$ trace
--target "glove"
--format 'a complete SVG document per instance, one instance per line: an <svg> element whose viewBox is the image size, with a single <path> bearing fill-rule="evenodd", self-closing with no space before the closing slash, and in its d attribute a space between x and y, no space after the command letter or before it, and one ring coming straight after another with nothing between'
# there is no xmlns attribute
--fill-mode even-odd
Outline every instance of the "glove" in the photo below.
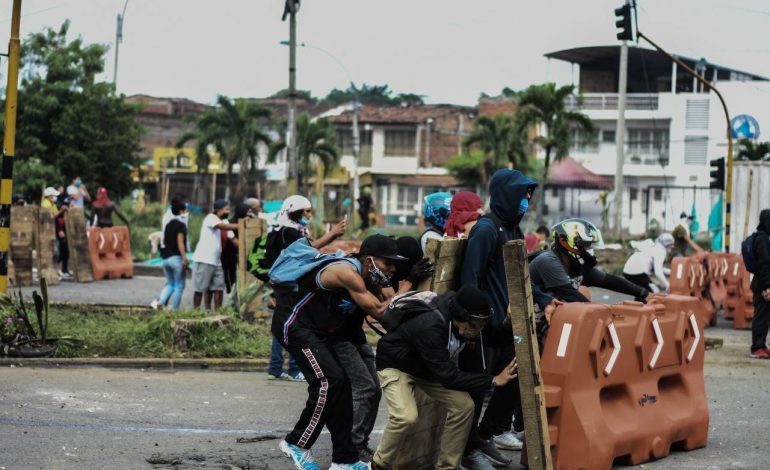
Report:
<svg viewBox="0 0 770 470"><path fill-rule="evenodd" d="M407 281L411 282L413 286L417 286L420 282L432 276L434 272L435 268L433 264L426 258L424 258L419 261L413 265L406 279Z"/></svg>

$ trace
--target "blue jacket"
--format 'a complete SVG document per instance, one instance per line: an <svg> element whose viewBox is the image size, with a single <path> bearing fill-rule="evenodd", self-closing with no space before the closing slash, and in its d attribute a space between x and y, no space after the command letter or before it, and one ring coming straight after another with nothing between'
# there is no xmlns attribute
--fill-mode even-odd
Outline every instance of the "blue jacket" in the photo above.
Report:
<svg viewBox="0 0 770 470"><path fill-rule="evenodd" d="M508 296L504 262L499 246L498 233L495 221L484 216L471 230L463 261L461 277L461 285L470 284L477 286L488 294L494 309L493 317L490 323L495 326L503 322L507 314ZM519 214L520 201L525 198L527 190L534 192L537 187L537 183L516 170L502 169L496 172L490 181L489 186L491 212L502 221L502 229L505 242L524 238L519 224L523 216ZM544 293L532 283L533 299L543 310L553 298Z"/></svg>

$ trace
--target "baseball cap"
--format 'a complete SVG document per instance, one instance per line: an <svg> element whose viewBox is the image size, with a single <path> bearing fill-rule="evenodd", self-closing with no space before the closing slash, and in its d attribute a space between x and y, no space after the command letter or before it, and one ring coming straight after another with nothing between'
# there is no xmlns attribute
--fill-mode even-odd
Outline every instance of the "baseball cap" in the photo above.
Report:
<svg viewBox="0 0 770 470"><path fill-rule="evenodd" d="M43 197L58 196L60 194L55 188L51 187L46 187L43 193Z"/></svg>
<svg viewBox="0 0 770 470"><path fill-rule="evenodd" d="M229 205L228 201L225 199L216 199L213 205L213 211L215 212Z"/></svg>
<svg viewBox="0 0 770 470"><path fill-rule="evenodd" d="M399 254L399 249L396 240L386 236L377 234L368 237L364 240L358 253L358 256L371 256L383 258L395 261L404 261L408 259Z"/></svg>

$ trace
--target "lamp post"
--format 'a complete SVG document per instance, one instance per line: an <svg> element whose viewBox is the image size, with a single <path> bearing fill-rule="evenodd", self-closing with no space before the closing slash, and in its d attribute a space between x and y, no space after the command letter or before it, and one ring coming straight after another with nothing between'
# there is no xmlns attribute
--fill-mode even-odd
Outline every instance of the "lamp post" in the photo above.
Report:
<svg viewBox="0 0 770 470"><path fill-rule="evenodd" d="M119 46L122 41L123 34L122 33L124 19L127 6L128 0L125 0L123 9L121 13L117 15L116 39L115 44L115 58L113 79L113 83L117 91L117 78L118 70L119 50Z"/></svg>

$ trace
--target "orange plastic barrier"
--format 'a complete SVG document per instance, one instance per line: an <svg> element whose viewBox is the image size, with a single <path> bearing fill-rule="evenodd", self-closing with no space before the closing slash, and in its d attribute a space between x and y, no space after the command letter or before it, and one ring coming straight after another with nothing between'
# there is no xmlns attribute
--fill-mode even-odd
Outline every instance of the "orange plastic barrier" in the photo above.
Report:
<svg viewBox="0 0 770 470"><path fill-rule="evenodd" d="M750 287L750 276L744 265L742 256L737 254L727 255L727 270L725 274L726 296L723 313L725 319L733 319L733 328L740 329L744 329L751 328L751 324L754 313L753 298L753 293Z"/></svg>
<svg viewBox="0 0 770 470"><path fill-rule="evenodd" d="M710 286L710 282L708 272L706 268L706 254L704 253L688 257L677 257L673 259L671 264L670 287L669 291L673 294L694 297L699 300L700 306L697 310L698 316L703 319L706 323L701 323L704 327L716 325L716 309L709 294Z"/></svg>
<svg viewBox="0 0 770 470"><path fill-rule="evenodd" d="M728 259L730 255L722 253L709 253L706 259L709 277L709 295L716 309L722 308L726 299L727 295L726 285L728 268L729 264Z"/></svg>
<svg viewBox="0 0 770 470"><path fill-rule="evenodd" d="M701 302L697 299L678 296L662 296L647 305L629 301L615 305L570 303L558 308L553 317L541 360L554 468L562 470L591 469L610 469L616 461L635 465L668 455L674 446L689 450L707 445L709 416L703 373L704 349L703 333L695 310Z"/></svg>
<svg viewBox="0 0 770 470"><path fill-rule="evenodd" d="M93 227L88 229L88 243L94 280L126 277L127 278L133 277L133 265L130 246L130 237L127 227L120 226L108 228L99 228Z"/></svg>

